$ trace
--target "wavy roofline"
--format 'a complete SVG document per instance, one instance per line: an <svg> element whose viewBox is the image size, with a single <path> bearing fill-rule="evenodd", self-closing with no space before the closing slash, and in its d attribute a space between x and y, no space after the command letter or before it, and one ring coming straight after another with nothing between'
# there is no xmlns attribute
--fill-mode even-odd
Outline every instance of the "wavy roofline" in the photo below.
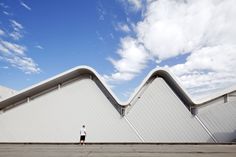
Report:
<svg viewBox="0 0 236 157"><path fill-rule="evenodd" d="M96 70L91 67L85 65L81 65L73 68L41 82L33 85L20 91L15 94L1 100L0 103L0 110L1 110L13 104L33 96L39 93L49 89L69 80L77 77L82 74L88 74L97 78L108 93L107 92L108 96L110 93L112 100L113 98L118 106L124 107L130 105L137 95L149 80L154 77L162 77L167 83L170 87L181 100L185 105L185 106L191 110L191 108L195 108L197 106L201 106L201 105L214 100L223 96L228 93L230 93L236 90L236 85L235 87L224 90L221 92L216 93L200 101L193 101L188 93L175 76L167 69L162 69L156 68L149 72L149 73L144 79L141 84L137 87L133 93L127 101L120 101L103 79L100 74L97 73Z"/></svg>

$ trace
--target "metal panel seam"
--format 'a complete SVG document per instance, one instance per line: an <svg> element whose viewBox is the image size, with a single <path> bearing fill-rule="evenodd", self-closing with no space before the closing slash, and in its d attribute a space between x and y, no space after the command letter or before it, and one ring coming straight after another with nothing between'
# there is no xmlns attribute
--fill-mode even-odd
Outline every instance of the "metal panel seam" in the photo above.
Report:
<svg viewBox="0 0 236 157"><path fill-rule="evenodd" d="M130 127L131 127L138 137L142 142L145 142L141 135L140 134L137 130L132 124L126 117L125 115L124 118L127 122Z"/></svg>
<svg viewBox="0 0 236 157"><path fill-rule="evenodd" d="M218 143L217 139L216 139L210 131L206 126L200 119L196 114L195 116L194 116L203 128L213 140L215 143Z"/></svg>

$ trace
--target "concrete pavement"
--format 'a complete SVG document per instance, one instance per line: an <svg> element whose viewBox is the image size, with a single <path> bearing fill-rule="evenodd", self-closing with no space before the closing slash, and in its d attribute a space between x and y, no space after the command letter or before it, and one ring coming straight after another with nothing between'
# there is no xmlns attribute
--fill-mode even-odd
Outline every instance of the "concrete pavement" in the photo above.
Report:
<svg viewBox="0 0 236 157"><path fill-rule="evenodd" d="M138 156L147 157L223 157L236 157L236 144L171 144L173 143L167 144L133 144L122 143L116 144L106 144L102 143L98 144L87 144L82 146L78 144L71 143L57 144L35 144L15 144L0 143L0 157L122 157L140 157Z"/></svg>

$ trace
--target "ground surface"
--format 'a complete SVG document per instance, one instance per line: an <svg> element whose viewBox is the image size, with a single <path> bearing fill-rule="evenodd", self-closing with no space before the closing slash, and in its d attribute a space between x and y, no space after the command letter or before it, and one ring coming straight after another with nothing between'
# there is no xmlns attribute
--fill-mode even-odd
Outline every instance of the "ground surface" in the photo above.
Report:
<svg viewBox="0 0 236 157"><path fill-rule="evenodd" d="M0 144L0 157L119 157L140 157L138 156L147 157L236 157L236 144L175 144L120 144L88 144L83 146L76 144L72 144L66 143L68 144Z"/></svg>

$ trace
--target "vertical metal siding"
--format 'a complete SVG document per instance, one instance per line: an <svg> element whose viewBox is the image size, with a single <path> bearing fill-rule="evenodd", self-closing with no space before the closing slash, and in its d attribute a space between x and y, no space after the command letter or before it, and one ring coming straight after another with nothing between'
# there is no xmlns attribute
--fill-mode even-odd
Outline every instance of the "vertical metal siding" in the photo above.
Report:
<svg viewBox="0 0 236 157"><path fill-rule="evenodd" d="M61 85L60 89L54 88L40 94L28 102L23 101L23 103L0 114L0 142L75 142L79 140L79 130L84 123L87 127L88 135L86 141L91 142L139 142L143 141L148 142L213 142L212 138L208 135L206 130L196 118L191 114L183 103L179 99L162 78L155 78L149 85L144 87L131 104L133 105L127 112L125 118L120 115L94 81L85 77L65 83ZM236 102L233 96L236 92L231 92L228 103L224 103L224 96L218 99L210 102L199 109L198 117L207 129L216 138L218 142L229 142L236 138Z"/></svg>
<svg viewBox="0 0 236 157"><path fill-rule="evenodd" d="M136 142L141 141L132 129L120 115L117 111L98 87L93 80L87 79L81 79L61 87L60 89L52 91L34 99L27 103L25 103L0 114L0 142L74 142L79 141L79 132L82 125L85 124L87 129L88 135L86 141L91 142Z"/></svg>
<svg viewBox="0 0 236 157"><path fill-rule="evenodd" d="M230 102L221 104L207 106L207 107L200 110L199 109L198 116L201 120L208 128L217 140L219 142L230 142L234 139L236 139L236 101L234 101Z"/></svg>
<svg viewBox="0 0 236 157"><path fill-rule="evenodd" d="M145 142L207 142L213 142L209 135L205 131L195 118L188 110L185 106L179 99L162 78L156 78L139 99L133 106L127 115L128 120L129 120L143 138Z"/></svg>

